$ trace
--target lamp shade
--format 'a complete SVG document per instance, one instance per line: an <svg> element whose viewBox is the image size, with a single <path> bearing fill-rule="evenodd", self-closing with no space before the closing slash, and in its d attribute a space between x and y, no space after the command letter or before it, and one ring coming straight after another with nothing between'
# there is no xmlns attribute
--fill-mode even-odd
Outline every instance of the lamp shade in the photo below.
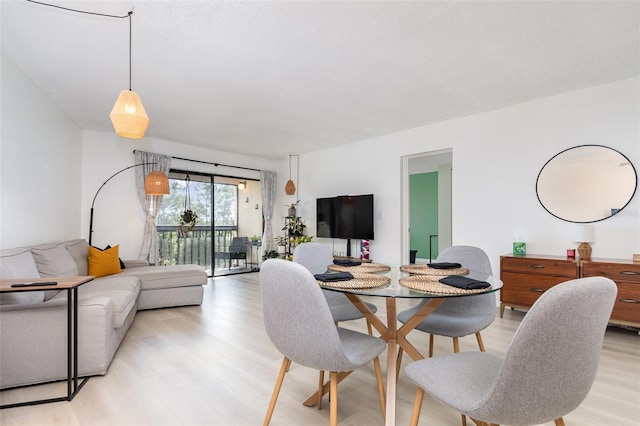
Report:
<svg viewBox="0 0 640 426"><path fill-rule="evenodd" d="M122 137L135 139L139 139L143 137L149 125L149 118L145 110L141 100L137 93L131 90L122 90L110 114L110 118L117 134Z"/></svg>
<svg viewBox="0 0 640 426"><path fill-rule="evenodd" d="M574 241L579 242L595 242L594 233L594 229L593 225L576 225L574 237Z"/></svg>
<svg viewBox="0 0 640 426"><path fill-rule="evenodd" d="M168 177L159 171L152 171L145 179L145 195L169 195L170 191Z"/></svg>
<svg viewBox="0 0 640 426"><path fill-rule="evenodd" d="M292 180L288 180L285 186L285 192L287 195L291 195L295 194L296 189L295 185Z"/></svg>

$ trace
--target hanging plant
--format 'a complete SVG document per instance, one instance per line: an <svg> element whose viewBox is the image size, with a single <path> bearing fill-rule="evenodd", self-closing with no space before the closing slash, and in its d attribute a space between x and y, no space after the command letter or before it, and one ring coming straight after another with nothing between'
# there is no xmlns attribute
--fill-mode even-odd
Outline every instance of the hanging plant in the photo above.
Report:
<svg viewBox="0 0 640 426"><path fill-rule="evenodd" d="M185 207L184 211L180 214L179 228L179 232L183 237L187 237L189 232L191 232L196 224L198 215L191 209L190 204L190 195L189 188L190 178L187 173L185 180Z"/></svg>

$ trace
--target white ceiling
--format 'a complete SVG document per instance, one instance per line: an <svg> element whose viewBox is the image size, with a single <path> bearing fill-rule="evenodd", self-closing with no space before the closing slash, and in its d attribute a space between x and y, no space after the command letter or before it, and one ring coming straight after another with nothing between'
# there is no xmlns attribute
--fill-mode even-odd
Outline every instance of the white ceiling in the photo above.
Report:
<svg viewBox="0 0 640 426"><path fill-rule="evenodd" d="M364 139L568 91L640 75L640 1L578 1L286 1L52 1L55 5L121 16L133 8L133 90L139 92L151 121L147 136L203 147L275 159ZM84 129L112 131L108 115L120 91L128 88L128 20L84 15L18 0L0 2L2 52Z"/></svg>

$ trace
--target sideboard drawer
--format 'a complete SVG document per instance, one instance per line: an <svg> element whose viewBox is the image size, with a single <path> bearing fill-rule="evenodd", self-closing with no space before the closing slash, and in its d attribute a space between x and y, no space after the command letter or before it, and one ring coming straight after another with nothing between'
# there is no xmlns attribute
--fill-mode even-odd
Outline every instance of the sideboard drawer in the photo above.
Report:
<svg viewBox="0 0 640 426"><path fill-rule="evenodd" d="M640 324L640 284L617 283L618 289L618 293L611 317L614 320L629 322Z"/></svg>
<svg viewBox="0 0 640 426"><path fill-rule="evenodd" d="M548 289L560 283L567 281L571 278L553 276L539 275L534 276L511 272L507 271L503 271L501 278L503 282L503 287L501 290L501 302L508 305L526 306L530 306Z"/></svg>
<svg viewBox="0 0 640 426"><path fill-rule="evenodd" d="M601 262L584 262L582 266L582 276L603 276L611 279L617 282L627 282L640 284L640 264L621 264Z"/></svg>
<svg viewBox="0 0 640 426"><path fill-rule="evenodd" d="M509 271L527 274L546 275L565 277L572 279L578 277L578 264L572 261L548 259L519 257L503 257L501 265L502 271Z"/></svg>

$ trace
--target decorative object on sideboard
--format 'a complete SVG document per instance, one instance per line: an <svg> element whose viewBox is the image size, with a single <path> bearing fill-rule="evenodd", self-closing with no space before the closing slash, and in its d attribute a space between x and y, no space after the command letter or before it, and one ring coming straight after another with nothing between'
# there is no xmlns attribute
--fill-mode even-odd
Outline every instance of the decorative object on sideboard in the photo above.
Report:
<svg viewBox="0 0 640 426"><path fill-rule="evenodd" d="M589 243L594 242L594 229L593 225L587 224L582 225L576 225L574 241L581 243L578 247L578 253L581 260L587 260L591 259L592 249Z"/></svg>
<svg viewBox="0 0 640 426"><path fill-rule="evenodd" d="M152 171L145 179L145 195L167 195L170 193L168 177L159 171ZM90 246L92 243L93 221L94 211L94 206L97 196L105 185L113 178L119 174L129 169L140 166L158 164L153 162L141 163L130 166L120 170L108 178L99 188L93 198L90 211L90 222L89 237L88 242Z"/></svg>
<svg viewBox="0 0 640 426"><path fill-rule="evenodd" d="M572 248L568 249L567 250L567 258L570 259L575 259L575 254L576 250Z"/></svg>
<svg viewBox="0 0 640 426"><path fill-rule="evenodd" d="M129 22L129 89L121 91L109 115L115 131L119 136L134 139L141 139L144 135L149 125L149 118L138 94L131 89L131 59L132 41L131 32L133 11L128 12Z"/></svg>
<svg viewBox="0 0 640 426"><path fill-rule="evenodd" d="M640 263L640 254L633 254L632 258L634 263Z"/></svg>

